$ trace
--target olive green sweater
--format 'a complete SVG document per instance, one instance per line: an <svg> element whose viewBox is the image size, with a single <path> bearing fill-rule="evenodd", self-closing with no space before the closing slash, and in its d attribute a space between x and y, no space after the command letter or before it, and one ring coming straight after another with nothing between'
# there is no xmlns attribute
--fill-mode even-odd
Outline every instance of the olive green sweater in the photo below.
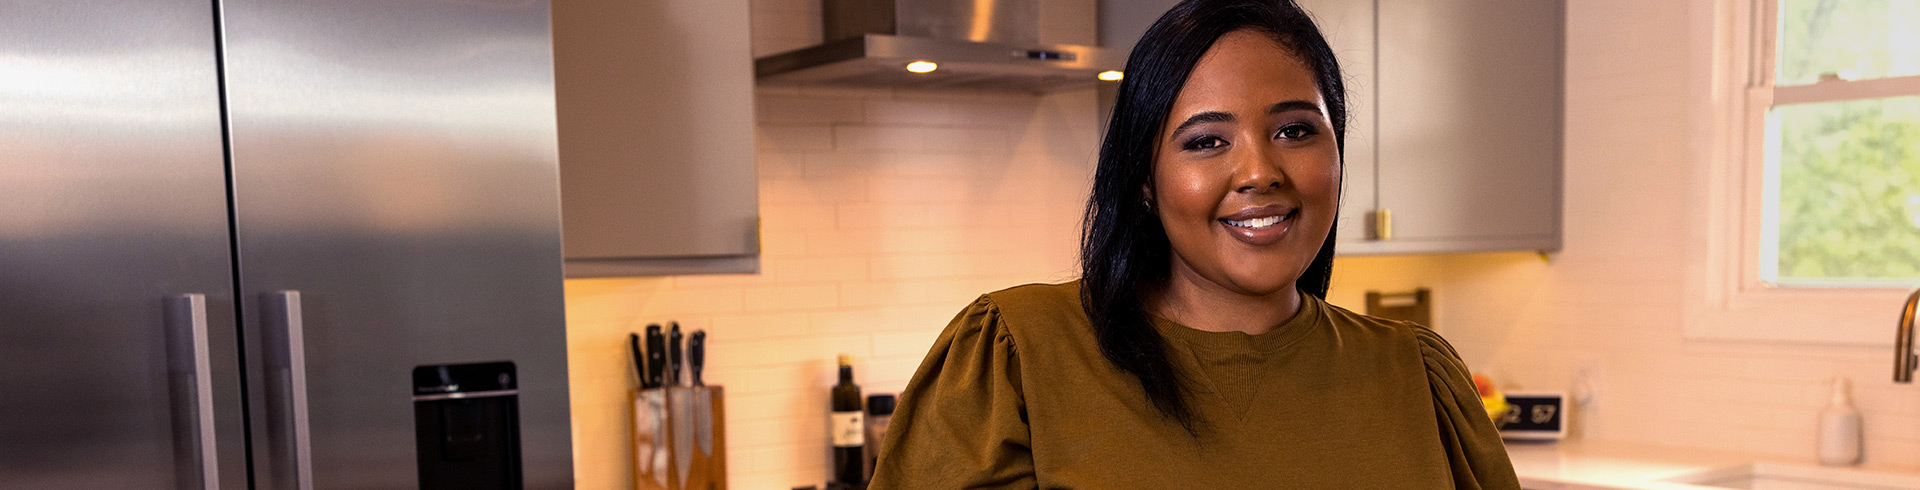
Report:
<svg viewBox="0 0 1920 490"><path fill-rule="evenodd" d="M1155 410L1135 379L1102 357L1079 301L1079 283L1027 285L984 295L960 313L944 331L902 395L870 488L876 490L986 488L1045 489L1246 488L1329 489L1519 489L1501 441L1480 403L1466 367L1446 342L1424 326L1355 314L1305 294L1297 317L1264 334L1198 331L1161 319L1155 325L1167 341L1169 356L1189 387L1189 402L1200 423L1197 437Z"/></svg>

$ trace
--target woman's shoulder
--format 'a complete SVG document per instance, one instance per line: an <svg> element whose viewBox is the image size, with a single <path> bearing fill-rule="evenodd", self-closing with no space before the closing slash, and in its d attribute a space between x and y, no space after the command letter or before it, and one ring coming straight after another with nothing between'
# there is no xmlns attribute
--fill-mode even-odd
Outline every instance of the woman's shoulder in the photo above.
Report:
<svg viewBox="0 0 1920 490"><path fill-rule="evenodd" d="M1074 330L1083 329L1089 324L1080 300L1080 285L1078 281L1053 284L1026 284L984 294L967 308L968 312L980 313L994 317L996 327L1015 337L1059 335L1061 329Z"/></svg>
<svg viewBox="0 0 1920 490"><path fill-rule="evenodd" d="M1394 342L1414 346L1430 365L1435 362L1460 364L1459 356L1452 346L1438 333L1429 327L1415 322L1376 317L1355 312L1326 303L1327 317L1337 328L1350 334L1368 335L1390 339Z"/></svg>
<svg viewBox="0 0 1920 490"><path fill-rule="evenodd" d="M1017 286L988 293L983 296L983 300L1003 310L1023 314L1029 313L1046 314L1064 311L1081 312L1080 299L1080 286L1078 281L1050 284L1035 283Z"/></svg>

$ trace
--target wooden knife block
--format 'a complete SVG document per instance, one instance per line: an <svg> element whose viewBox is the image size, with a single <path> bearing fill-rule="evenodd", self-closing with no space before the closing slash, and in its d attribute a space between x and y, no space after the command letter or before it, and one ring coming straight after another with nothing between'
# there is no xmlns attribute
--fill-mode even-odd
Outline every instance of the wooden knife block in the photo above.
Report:
<svg viewBox="0 0 1920 490"><path fill-rule="evenodd" d="M640 490L726 490L726 473L724 407L724 388L719 386L684 387L676 386L632 391L633 409L634 489Z"/></svg>

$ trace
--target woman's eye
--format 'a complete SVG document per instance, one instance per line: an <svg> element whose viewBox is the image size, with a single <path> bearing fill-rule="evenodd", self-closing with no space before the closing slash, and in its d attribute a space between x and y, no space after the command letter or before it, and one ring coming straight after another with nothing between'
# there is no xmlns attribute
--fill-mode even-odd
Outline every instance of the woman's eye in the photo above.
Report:
<svg viewBox="0 0 1920 490"><path fill-rule="evenodd" d="M1204 150L1218 148L1228 144L1225 140L1216 136L1203 136L1188 141L1183 147L1187 150L1191 151L1196 150Z"/></svg>
<svg viewBox="0 0 1920 490"><path fill-rule="evenodd" d="M1297 140L1306 138L1317 133L1312 126L1304 124L1292 124L1280 128L1276 133L1275 137L1281 139Z"/></svg>

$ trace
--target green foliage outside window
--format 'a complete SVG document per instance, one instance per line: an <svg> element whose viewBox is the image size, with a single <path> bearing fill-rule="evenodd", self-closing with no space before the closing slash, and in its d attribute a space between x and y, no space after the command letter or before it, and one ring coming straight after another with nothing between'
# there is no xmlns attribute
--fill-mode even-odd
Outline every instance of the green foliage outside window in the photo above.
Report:
<svg viewBox="0 0 1920 490"><path fill-rule="evenodd" d="M1773 281L1827 283L1855 280L1867 282L1920 278L1920 100L1920 96L1778 106L1771 113L1777 156L1773 169L1778 185L1769 195L1778 201L1777 262ZM1920 0L1783 0L1780 7L1777 85L1802 85L1828 79L1854 80L1920 74Z"/></svg>
<svg viewBox="0 0 1920 490"><path fill-rule="evenodd" d="M1817 82L1822 75L1831 74L1854 80L1920 74L1920 0L1784 0L1780 7L1777 85L1800 85Z"/></svg>
<svg viewBox="0 0 1920 490"><path fill-rule="evenodd" d="M1920 278L1920 97L1897 98L1777 107L1773 114L1779 126L1779 248L1778 277L1789 283L1792 279L1877 278Z"/></svg>

